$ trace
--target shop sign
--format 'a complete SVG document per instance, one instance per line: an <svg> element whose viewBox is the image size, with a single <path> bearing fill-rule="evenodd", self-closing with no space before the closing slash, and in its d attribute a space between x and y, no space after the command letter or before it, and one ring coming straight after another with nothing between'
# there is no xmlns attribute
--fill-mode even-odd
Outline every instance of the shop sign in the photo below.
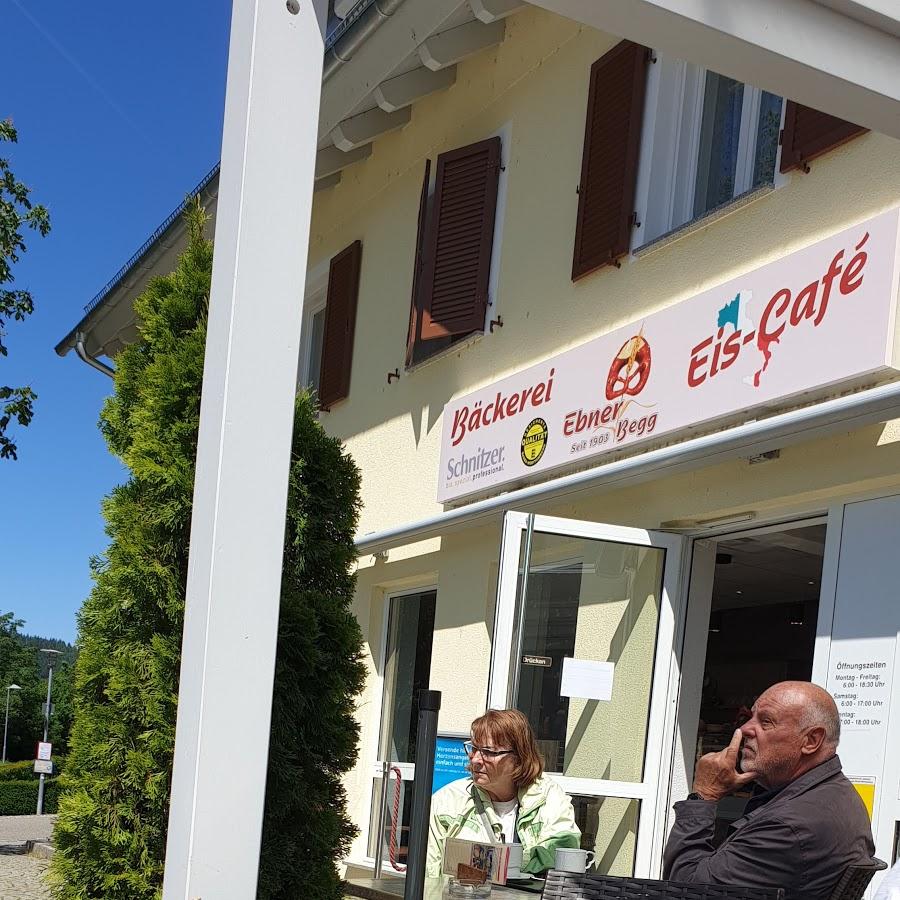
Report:
<svg viewBox="0 0 900 900"><path fill-rule="evenodd" d="M610 453L720 419L752 417L787 400L886 374L892 363L895 301L897 294L898 210L892 210L698 295L568 351L448 404L444 410L438 497L440 503L522 481L564 466L579 467Z"/></svg>

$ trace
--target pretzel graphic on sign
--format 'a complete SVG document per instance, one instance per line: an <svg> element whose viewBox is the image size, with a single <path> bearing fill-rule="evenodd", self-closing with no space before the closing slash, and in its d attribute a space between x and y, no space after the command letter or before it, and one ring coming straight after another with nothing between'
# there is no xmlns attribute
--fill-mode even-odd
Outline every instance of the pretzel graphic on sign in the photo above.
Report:
<svg viewBox="0 0 900 900"><path fill-rule="evenodd" d="M641 392L648 380L651 368L651 353L649 345L640 332L625 342L614 359L610 368L606 384L605 395L608 400L612 401L624 395L635 396Z"/></svg>

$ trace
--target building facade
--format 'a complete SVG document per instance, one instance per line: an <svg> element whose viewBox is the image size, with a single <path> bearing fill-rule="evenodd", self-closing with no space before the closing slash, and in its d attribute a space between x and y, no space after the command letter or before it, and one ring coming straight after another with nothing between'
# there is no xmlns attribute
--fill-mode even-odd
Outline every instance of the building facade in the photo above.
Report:
<svg viewBox="0 0 900 900"><path fill-rule="evenodd" d="M312 220L299 378L319 391L324 427L343 440L362 471L363 505L355 612L363 630L369 678L359 703L360 755L348 782L351 814L361 830L347 865L359 873L381 852L402 866L412 785L417 689L442 691L441 732L461 735L486 707L517 706L530 716L548 766L574 799L583 839L603 872L657 876L672 803L687 794L697 754L722 747L766 685L791 678L817 681L835 694L843 718L842 762L870 809L879 857L894 860L900 833L900 612L893 557L900 542L900 432L896 330L900 157L896 140L790 102L790 84L780 95L536 7L475 3L397 62L395 73L320 142L320 159L346 154L339 169L322 164ZM59 346L115 355L140 279L123 279ZM384 763L399 772L399 821L378 827ZM743 807L737 798L719 808L723 828Z"/></svg>

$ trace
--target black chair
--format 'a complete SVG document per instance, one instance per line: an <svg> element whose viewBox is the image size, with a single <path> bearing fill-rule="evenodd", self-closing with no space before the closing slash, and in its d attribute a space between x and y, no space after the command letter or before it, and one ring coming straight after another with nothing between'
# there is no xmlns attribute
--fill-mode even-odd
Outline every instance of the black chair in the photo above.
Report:
<svg viewBox="0 0 900 900"><path fill-rule="evenodd" d="M874 857L870 863L848 867L830 895L829 900L860 900L875 873L887 869L887 863Z"/></svg>
<svg viewBox="0 0 900 900"><path fill-rule="evenodd" d="M784 900L785 894L783 888L754 888L707 884L696 884L637 878L626 878L590 873L582 875L552 870L547 875L541 900Z"/></svg>

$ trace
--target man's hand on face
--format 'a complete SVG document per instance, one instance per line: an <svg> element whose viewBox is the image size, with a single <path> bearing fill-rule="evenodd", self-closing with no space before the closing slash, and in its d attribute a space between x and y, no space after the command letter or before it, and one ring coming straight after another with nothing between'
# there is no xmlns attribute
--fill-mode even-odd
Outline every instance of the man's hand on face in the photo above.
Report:
<svg viewBox="0 0 900 900"><path fill-rule="evenodd" d="M753 781L756 773L741 773L736 770L742 737L742 731L737 728L728 747L721 751L704 755L697 763L693 789L702 799L717 801Z"/></svg>

